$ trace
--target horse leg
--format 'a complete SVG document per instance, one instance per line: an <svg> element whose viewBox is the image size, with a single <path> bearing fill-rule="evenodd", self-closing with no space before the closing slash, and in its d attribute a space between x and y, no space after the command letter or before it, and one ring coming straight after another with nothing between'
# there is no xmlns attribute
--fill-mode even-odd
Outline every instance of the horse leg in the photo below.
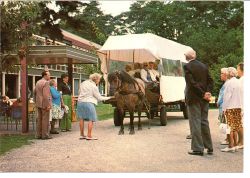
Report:
<svg viewBox="0 0 250 178"><path fill-rule="evenodd" d="M129 111L130 115L130 130L129 134L131 135L135 134L133 120L134 122L134 111Z"/></svg>
<svg viewBox="0 0 250 178"><path fill-rule="evenodd" d="M123 123L124 119L124 110L122 109L118 109L121 120L121 125L120 130L118 134L119 135L124 135L124 127Z"/></svg>

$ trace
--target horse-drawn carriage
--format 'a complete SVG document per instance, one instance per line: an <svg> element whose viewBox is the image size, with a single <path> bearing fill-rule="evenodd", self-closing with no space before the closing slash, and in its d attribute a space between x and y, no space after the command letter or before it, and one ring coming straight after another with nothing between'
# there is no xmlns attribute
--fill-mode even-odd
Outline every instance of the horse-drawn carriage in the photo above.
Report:
<svg viewBox="0 0 250 178"><path fill-rule="evenodd" d="M105 84L105 94L110 94L110 84L108 81L108 74L124 70L125 64L130 64L147 62L159 60L163 70L159 72L161 76L159 80L160 86L160 92L158 93L146 88L146 101L143 106L141 111L146 111L150 110L147 114L148 117L154 117L155 113L160 113L160 119L161 125L167 125L167 117L166 112L168 106L178 105L178 107L183 113L185 118L187 118L186 109L184 99L185 81L183 71L183 63L186 63L184 54L190 47L178 43L149 33L145 34L133 34L118 36L110 36L102 47L98 52L98 54L101 60L101 69L104 74ZM123 116L127 109L125 108L124 112L119 112L119 108L117 105L117 96L116 99L109 100L108 103L112 104L115 108L114 113L114 124L117 126L121 124ZM146 107L146 102L149 104L149 108Z"/></svg>

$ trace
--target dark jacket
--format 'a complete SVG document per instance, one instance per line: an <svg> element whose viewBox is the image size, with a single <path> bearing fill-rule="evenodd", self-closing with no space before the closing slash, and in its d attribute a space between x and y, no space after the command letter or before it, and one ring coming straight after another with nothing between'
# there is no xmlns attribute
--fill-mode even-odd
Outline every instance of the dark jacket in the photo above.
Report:
<svg viewBox="0 0 250 178"><path fill-rule="evenodd" d="M63 82L62 81L61 88L60 86L62 93L62 95L71 95L72 94L71 89L71 87L67 84Z"/></svg>
<svg viewBox="0 0 250 178"><path fill-rule="evenodd" d="M188 104L197 102L198 101L202 100L205 93L206 92L211 92L213 88L213 81L209 73L207 66L201 62L197 60L192 60L184 66L185 77L186 83L185 95L186 101Z"/></svg>

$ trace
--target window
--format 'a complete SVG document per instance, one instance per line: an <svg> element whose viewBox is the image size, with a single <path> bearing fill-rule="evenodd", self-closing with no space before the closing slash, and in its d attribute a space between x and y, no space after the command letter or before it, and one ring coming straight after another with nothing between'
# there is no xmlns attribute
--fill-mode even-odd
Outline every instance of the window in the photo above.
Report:
<svg viewBox="0 0 250 178"><path fill-rule="evenodd" d="M74 79L74 91L73 95L76 96L78 96L79 84L79 79Z"/></svg>
<svg viewBox="0 0 250 178"><path fill-rule="evenodd" d="M118 61L110 60L109 65L109 69L108 73L111 73L117 70L121 71L124 70L125 70L125 66L128 64L133 64L128 62Z"/></svg>
<svg viewBox="0 0 250 178"><path fill-rule="evenodd" d="M6 74L5 77L5 92L6 96L7 96L11 99L16 98L17 96L17 94L18 90L17 92L18 86L17 88L18 82L18 76L16 75L10 74Z"/></svg>
<svg viewBox="0 0 250 178"><path fill-rule="evenodd" d="M51 65L51 68L55 70L56 69L56 65Z"/></svg>
<svg viewBox="0 0 250 178"><path fill-rule="evenodd" d="M183 72L182 63L181 64L180 60L177 60L165 59L163 57L162 61L164 72L163 70L163 75L170 76L183 76Z"/></svg>
<svg viewBox="0 0 250 178"><path fill-rule="evenodd" d="M65 71L65 65L62 65L61 68L61 70Z"/></svg>
<svg viewBox="0 0 250 178"><path fill-rule="evenodd" d="M56 69L59 70L61 70L61 66L60 65L56 65Z"/></svg>

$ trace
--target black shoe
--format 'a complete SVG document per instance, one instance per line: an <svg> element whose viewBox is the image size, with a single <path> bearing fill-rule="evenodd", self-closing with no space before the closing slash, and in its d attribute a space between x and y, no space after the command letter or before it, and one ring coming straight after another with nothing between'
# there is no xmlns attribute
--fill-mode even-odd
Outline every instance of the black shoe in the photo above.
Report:
<svg viewBox="0 0 250 178"><path fill-rule="evenodd" d="M59 134L59 132L55 130L54 131L50 131L50 134Z"/></svg>
<svg viewBox="0 0 250 178"><path fill-rule="evenodd" d="M209 155L213 155L213 149L207 149L207 154Z"/></svg>
<svg viewBox="0 0 250 178"><path fill-rule="evenodd" d="M192 135L190 135L192 134L188 135L187 134L186 139L192 139Z"/></svg>
<svg viewBox="0 0 250 178"><path fill-rule="evenodd" d="M189 151L188 154L193 155L203 156L205 154L201 151Z"/></svg>
<svg viewBox="0 0 250 178"><path fill-rule="evenodd" d="M51 139L53 138L51 136L47 136L43 138L42 139L42 140Z"/></svg>

